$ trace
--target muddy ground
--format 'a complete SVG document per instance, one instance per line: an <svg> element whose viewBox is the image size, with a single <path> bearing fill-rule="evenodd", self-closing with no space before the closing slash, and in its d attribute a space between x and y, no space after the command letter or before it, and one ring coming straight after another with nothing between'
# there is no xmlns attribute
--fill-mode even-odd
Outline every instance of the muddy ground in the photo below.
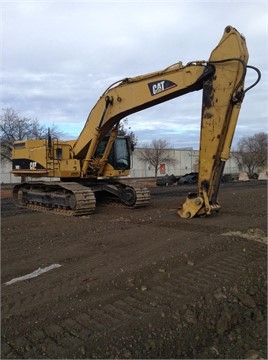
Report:
<svg viewBox="0 0 268 360"><path fill-rule="evenodd" d="M244 183L223 184L220 193L221 212L210 217L187 220L179 219L177 209L193 186L172 186L151 189L152 196L151 203L147 208L132 210L109 204L100 204L95 214L87 217L73 218L50 214L15 209L5 190L2 195L2 348L2 359L19 358L37 359L48 358L125 358L246 359L267 358L266 269L267 203L267 182L251 181ZM7 283L14 279L52 265L58 266L34 278Z"/></svg>

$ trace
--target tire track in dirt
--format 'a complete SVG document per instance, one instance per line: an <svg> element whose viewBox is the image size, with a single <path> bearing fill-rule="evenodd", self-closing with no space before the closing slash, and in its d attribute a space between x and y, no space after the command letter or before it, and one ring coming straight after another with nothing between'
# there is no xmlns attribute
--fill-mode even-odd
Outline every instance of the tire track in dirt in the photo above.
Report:
<svg viewBox="0 0 268 360"><path fill-rule="evenodd" d="M117 250L118 245L121 251L125 248L125 254L118 259L114 256L109 256L109 266L107 260L100 251L95 249L93 244L92 251L90 248L90 256L68 259L59 262L61 267L46 274L46 280L44 281L42 275L34 280L28 280L8 286L3 283L1 296L2 302L2 317L5 318L11 313L15 315L23 313L43 304L53 301L56 302L61 297L67 296L70 297L79 293L82 289L87 290L95 286L98 281L101 281L103 276L113 278L117 273L121 271L120 266L136 266L136 259L140 257L142 252L146 254L146 245L150 250L150 255L157 254L159 250L158 246L152 249L150 244L141 244L138 248L136 243L130 244L129 241L113 246L112 250L118 257ZM131 251L131 257L127 259L123 259L128 251ZM181 262L181 258L177 261ZM38 293L35 289L39 289Z"/></svg>
<svg viewBox="0 0 268 360"><path fill-rule="evenodd" d="M266 247L262 244L258 244L248 241L245 248L234 244L229 250L211 255L195 265L180 264L169 272L159 272L151 278L145 280L142 287L125 292L124 284L118 286L119 294L113 297L108 293L97 306L88 308L85 299L84 310L77 314L70 315L63 319L59 320L57 324L51 324L42 328L38 336L33 332L19 338L6 339L6 353L8 359L15 355L25 357L51 357L60 354L64 357L87 357L91 355L99 338L128 326L129 322L133 323L141 321L147 322L156 317L164 310L165 306L176 307L191 303L194 296L204 295L210 290L226 284L234 278L238 279L250 262L257 257L265 257ZM30 301L31 297L25 300Z"/></svg>

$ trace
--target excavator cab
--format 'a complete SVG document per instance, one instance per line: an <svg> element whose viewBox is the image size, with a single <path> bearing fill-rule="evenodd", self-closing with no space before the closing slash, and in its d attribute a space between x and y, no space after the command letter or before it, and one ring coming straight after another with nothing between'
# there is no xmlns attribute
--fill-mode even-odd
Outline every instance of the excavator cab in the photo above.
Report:
<svg viewBox="0 0 268 360"><path fill-rule="evenodd" d="M129 170L131 166L131 159L130 148L129 137L117 137L115 140L111 154L109 156L109 160L113 166L116 170Z"/></svg>
<svg viewBox="0 0 268 360"><path fill-rule="evenodd" d="M108 157L108 162L114 169L115 170L129 170L131 167L131 149L130 138L127 136L117 136L115 139ZM95 153L95 157L98 158L102 158L106 147L110 137L106 136L99 144L97 149Z"/></svg>

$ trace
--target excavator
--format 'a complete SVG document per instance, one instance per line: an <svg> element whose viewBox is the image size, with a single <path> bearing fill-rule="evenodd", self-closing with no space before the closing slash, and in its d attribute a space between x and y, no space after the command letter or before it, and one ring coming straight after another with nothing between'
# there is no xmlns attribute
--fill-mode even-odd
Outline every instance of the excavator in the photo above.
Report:
<svg viewBox="0 0 268 360"><path fill-rule="evenodd" d="M147 205L150 200L150 191L142 186L130 186L121 180L130 175L131 159L131 145L128 137L118 136L119 124L121 120L134 113L195 91L203 90L202 100L199 169L197 192L188 194L185 201L178 209L179 217L186 219L209 215L220 210L218 199L218 193L225 164L230 156L230 150L242 102L246 92L257 84L261 77L260 71L255 67L247 65L249 58L245 37L232 26L227 26L219 43L212 52L208 61L192 61L184 65L178 62L162 70L135 77L125 78L109 86L93 107L81 132L76 140L62 141L48 134L47 139L15 141L12 152L13 163L11 172L16 176L32 178L36 181L22 182L14 186L13 195L16 205L43 211L50 211L67 215L88 215L94 213L96 206L96 200L105 195L133 208ZM244 86L247 68L253 69L257 73L255 82L245 90ZM52 181L38 181L44 177ZM60 178L60 181L53 181L53 178Z"/></svg>

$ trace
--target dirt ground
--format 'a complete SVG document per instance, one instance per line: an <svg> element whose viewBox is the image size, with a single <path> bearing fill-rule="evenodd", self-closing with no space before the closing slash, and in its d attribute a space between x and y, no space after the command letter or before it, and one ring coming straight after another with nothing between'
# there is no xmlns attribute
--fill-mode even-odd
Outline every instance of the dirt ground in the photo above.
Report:
<svg viewBox="0 0 268 360"><path fill-rule="evenodd" d="M244 359L267 359L267 299L266 294L267 266L266 242L267 236L267 183L260 181L222 184L219 198L222 208L220 212L210 217L187 220L179 219L177 209L184 200L187 192L196 188L191 186L176 186L152 188L151 206L133 210L110 204L99 204L94 215L76 218L37 212L15 208L6 190L2 194L1 246L2 254L2 359L21 358L34 359L81 358L117 358ZM50 266L50 270L30 279L15 281L19 277Z"/></svg>

